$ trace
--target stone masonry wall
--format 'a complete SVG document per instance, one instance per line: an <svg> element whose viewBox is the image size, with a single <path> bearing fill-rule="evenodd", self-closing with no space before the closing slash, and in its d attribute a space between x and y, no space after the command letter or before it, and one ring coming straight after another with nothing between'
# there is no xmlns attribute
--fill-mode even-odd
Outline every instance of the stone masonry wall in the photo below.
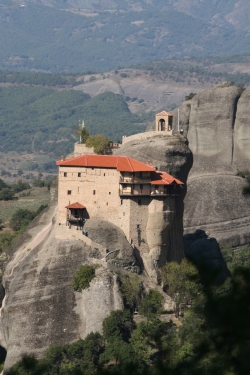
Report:
<svg viewBox="0 0 250 375"><path fill-rule="evenodd" d="M75 143L74 146L74 157L79 156L85 154L95 154L94 149L95 148L91 147L90 148L86 146L86 144L79 143Z"/></svg>
<svg viewBox="0 0 250 375"><path fill-rule="evenodd" d="M122 141L122 145L133 140L145 140L152 137L161 135L162 134L164 136L170 136L172 135L172 131L150 131L148 132L140 133L129 136L123 136Z"/></svg>

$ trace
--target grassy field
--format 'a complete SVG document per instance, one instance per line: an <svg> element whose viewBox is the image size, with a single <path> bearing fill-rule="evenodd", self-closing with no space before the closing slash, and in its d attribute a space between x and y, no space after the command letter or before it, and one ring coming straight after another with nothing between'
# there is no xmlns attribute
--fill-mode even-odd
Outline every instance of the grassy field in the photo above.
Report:
<svg viewBox="0 0 250 375"><path fill-rule="evenodd" d="M40 206L44 204L48 204L50 200L50 193L46 187L38 188L40 187L36 187L29 190L24 191L19 194L19 200L4 201L0 201L0 219L2 219L6 228L8 226L8 222L13 214L16 210L21 208L23 209L27 209L32 211L36 211Z"/></svg>

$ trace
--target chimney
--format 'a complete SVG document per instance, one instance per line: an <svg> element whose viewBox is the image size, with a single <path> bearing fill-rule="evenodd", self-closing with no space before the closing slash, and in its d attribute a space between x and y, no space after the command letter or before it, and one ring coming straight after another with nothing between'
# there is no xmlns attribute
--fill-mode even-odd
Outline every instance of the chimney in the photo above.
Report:
<svg viewBox="0 0 250 375"><path fill-rule="evenodd" d="M61 161L64 161L65 160L64 156L61 156Z"/></svg>

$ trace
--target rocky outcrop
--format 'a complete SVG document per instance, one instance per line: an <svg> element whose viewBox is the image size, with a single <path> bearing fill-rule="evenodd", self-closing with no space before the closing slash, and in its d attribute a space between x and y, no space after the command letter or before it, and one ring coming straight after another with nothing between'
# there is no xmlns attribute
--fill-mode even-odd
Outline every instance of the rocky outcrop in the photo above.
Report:
<svg viewBox="0 0 250 375"><path fill-rule="evenodd" d="M152 276L155 269L165 264L166 261L179 261L184 257L183 237L183 201L186 191L185 185L180 191L180 195L174 198L167 197L163 200L151 202L148 207L147 237L146 240L148 247L148 251L141 254L147 272ZM178 178L185 183L187 178L188 173L192 165L192 155L188 147L188 143L186 139L179 135L173 136L169 136L162 134L158 134L153 137L141 140L141 139L131 141L123 145L116 152L117 155L126 155L132 157L145 163L150 162L152 165L156 166L158 170L165 171Z"/></svg>
<svg viewBox="0 0 250 375"><path fill-rule="evenodd" d="M239 171L250 169L250 128L248 119L250 92L250 88L246 89L241 96L237 87L219 85L222 87L216 87L197 94L190 102L184 102L180 108L180 114L181 124L187 133L190 148L193 155L193 166L188 177L188 189L185 199L184 228L186 233L192 233L201 228L217 239L220 244L224 245L239 246L250 242L250 199L242 194L242 188L246 181L237 175ZM174 125L174 131L176 131L177 123L175 114Z"/></svg>
<svg viewBox="0 0 250 375"><path fill-rule="evenodd" d="M185 253L188 258L195 264L198 269L201 279L204 285L209 286L207 285L218 284L223 283L230 274L228 270L225 262L221 253L219 245L215 238L208 238L207 234L202 230L198 230L193 234L188 234L184 236L185 248Z"/></svg>
<svg viewBox="0 0 250 375"><path fill-rule="evenodd" d="M9 367L19 360L24 353L34 354L40 358L49 346L69 343L80 338L85 338L88 333L102 330L102 323L112 310L123 309L123 303L119 290L119 285L116 274L113 270L124 270L124 263L128 271L138 272L139 268L130 245L126 240L123 232L114 225L103 221L90 220L86 225L89 237L82 236L82 239L74 240L63 240L55 237L55 222L56 198L47 210L31 224L19 245L13 252L6 266L3 279L5 294L0 314L0 345L7 349L5 368ZM71 285L72 279L81 264L92 264L96 266L96 277L90 282L90 287L80 293L74 291ZM105 247L110 253L114 250L120 250L114 259L106 259ZM115 260L119 265L111 264ZM96 248L97 243L103 245Z"/></svg>

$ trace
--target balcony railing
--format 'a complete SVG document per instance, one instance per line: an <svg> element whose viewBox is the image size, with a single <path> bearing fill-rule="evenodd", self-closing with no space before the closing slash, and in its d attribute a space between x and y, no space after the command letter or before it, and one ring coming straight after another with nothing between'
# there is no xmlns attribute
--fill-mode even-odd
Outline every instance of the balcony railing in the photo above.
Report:
<svg viewBox="0 0 250 375"><path fill-rule="evenodd" d="M126 185L126 183L130 184L135 183L146 184L150 184L151 182L151 181L150 177L143 178L135 177L121 177L120 179L120 183L125 183Z"/></svg>
<svg viewBox="0 0 250 375"><path fill-rule="evenodd" d="M131 189L131 191L124 189L119 189L119 195L128 196L149 196L164 196L171 195L166 189L158 191L156 191L149 189Z"/></svg>

